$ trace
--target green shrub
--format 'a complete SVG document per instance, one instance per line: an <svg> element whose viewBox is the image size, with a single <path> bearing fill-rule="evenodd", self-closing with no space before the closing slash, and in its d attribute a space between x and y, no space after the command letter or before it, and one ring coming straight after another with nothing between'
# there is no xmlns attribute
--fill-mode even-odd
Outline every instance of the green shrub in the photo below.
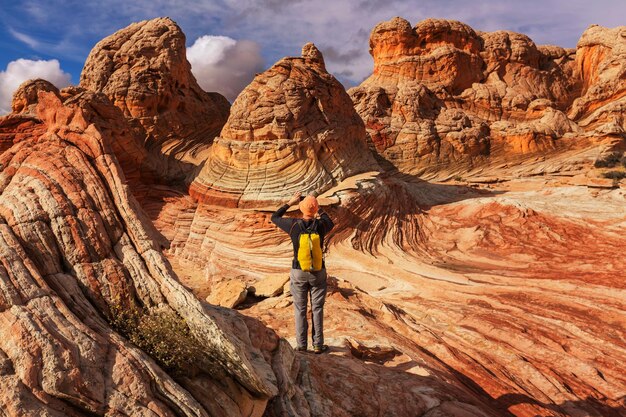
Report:
<svg viewBox="0 0 626 417"><path fill-rule="evenodd" d="M626 172L622 171L610 171L602 173L602 177L615 180L620 180L626 178Z"/></svg>
<svg viewBox="0 0 626 417"><path fill-rule="evenodd" d="M126 308L114 304L111 308L111 316L110 321L112 326L139 348L156 360L162 368L175 377L188 376L192 377L197 374L198 364L202 361L203 355L202 345L191 333L186 321L171 310L157 309L146 310L135 308Z"/></svg>
<svg viewBox="0 0 626 417"><path fill-rule="evenodd" d="M610 168L614 167L620 163L624 163L626 161L626 157L622 158L620 153L616 152L609 154L602 158L598 159L594 162L594 168Z"/></svg>

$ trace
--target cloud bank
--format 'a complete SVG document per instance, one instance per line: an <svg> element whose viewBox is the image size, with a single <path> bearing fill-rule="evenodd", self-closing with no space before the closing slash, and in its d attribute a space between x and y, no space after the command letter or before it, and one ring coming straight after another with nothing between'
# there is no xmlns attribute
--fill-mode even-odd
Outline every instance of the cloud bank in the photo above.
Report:
<svg viewBox="0 0 626 417"><path fill-rule="evenodd" d="M61 69L59 61L55 59L49 60L40 60L18 59L8 64L6 70L0 72L0 115L11 112L11 106L12 96L15 90L25 81L30 79L41 78L50 82L59 88L62 88L69 85L71 80L71 75L65 72Z"/></svg>
<svg viewBox="0 0 626 417"><path fill-rule="evenodd" d="M225 36L216 36L206 35L198 38L191 47L187 48L187 57L192 67L192 71L200 86L206 91L215 91L221 93L232 103L242 89L250 83L257 72L264 71L264 61L260 52L260 45L253 41L243 40L238 41Z"/></svg>

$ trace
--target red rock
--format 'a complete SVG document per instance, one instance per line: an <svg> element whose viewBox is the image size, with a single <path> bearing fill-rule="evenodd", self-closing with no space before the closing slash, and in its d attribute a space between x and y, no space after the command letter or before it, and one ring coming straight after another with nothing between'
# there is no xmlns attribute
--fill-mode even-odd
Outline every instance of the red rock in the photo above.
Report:
<svg viewBox="0 0 626 417"><path fill-rule="evenodd" d="M372 148L395 169L410 173L429 171L441 172L443 168L453 171L483 164L490 160L521 156L564 147L557 139L568 133L581 131L580 127L564 115L580 88L580 79L576 77L573 51L551 46L538 47L525 35L505 31L478 33L465 24L454 21L428 19L418 23L413 29L405 19L395 18L375 26L370 37L370 52L375 60L373 74L360 85L350 90L356 108L365 122Z"/></svg>
<svg viewBox="0 0 626 417"><path fill-rule="evenodd" d="M191 71L191 67L186 58L185 36L176 23L167 17L134 23L99 42L90 53L81 74L80 86L88 90L105 93L116 107L121 109L125 117L140 124L145 130L145 146L157 159L162 177L182 178L198 165L197 154L208 148L223 126L229 114L229 102L218 93L207 93L200 88Z"/></svg>
<svg viewBox="0 0 626 417"><path fill-rule="evenodd" d="M370 38L370 52L374 59L374 73L365 83L371 85L397 85L404 80L413 80L421 82L428 87L441 86L458 93L471 86L473 82L480 82L482 78L481 67L482 61L478 54L480 50L480 39L470 27L460 22L443 20L429 19L420 22L415 28L411 28L409 22L397 16L389 21L378 24L372 31Z"/></svg>
<svg viewBox="0 0 626 417"><path fill-rule="evenodd" d="M35 79L26 81L20 85L18 89L14 92L12 102L12 113L21 113L32 112L33 108L38 103L38 92L44 91L52 92L58 96L60 94L58 89L54 85L47 81L42 79Z"/></svg>
<svg viewBox="0 0 626 417"><path fill-rule="evenodd" d="M427 21L413 29L399 21L376 27L383 85L365 85L353 91L359 114L366 110L372 148L405 171L422 164L447 181L436 182L394 173L352 174L376 167L367 154L337 159L321 200L337 226L327 238L328 293L325 309L325 336L331 352L323 355L295 352L291 294L249 300L236 311L201 302L217 283L237 280L253 286L266 276L287 276L293 254L290 239L269 221L272 199L285 199L291 191L276 185L284 178L274 168L263 171L270 187L265 189L254 176L225 183L247 205L265 204L257 210L203 204L202 198L223 204L234 201L222 188L198 188L194 199L159 170L159 159L141 144L150 126L125 113L104 94L77 86L54 92L38 91L20 113L0 118L0 405L6 415L123 415L310 416L387 415L393 416L620 415L626 398L624 320L624 188L593 188L593 161L623 149L619 118L606 124L601 114L619 115L609 101L592 110L581 101L582 119L568 120L567 107L583 84L570 75L576 67L571 52L555 47L537 47L525 36L507 32L477 33L457 22ZM365 133L315 48L307 44L302 57L282 60L241 95L221 136L242 147L290 145L296 150L317 126L324 126L319 141L338 154L365 150ZM183 342L200 342L200 359L175 378L159 363L120 334L121 330L107 320L120 308L140 308L154 316L159 310L183 320L189 331ZM409 52L421 54L421 64L456 63L449 73L431 74L400 64L402 74L423 74L422 81L398 78L393 54L410 58ZM619 88L602 57L590 50L593 64L581 66L591 77L585 95L591 104L602 92L586 94L598 85ZM453 91L475 75L454 72L479 58L490 75L458 94ZM237 161L250 161L251 153L235 158L202 141L209 153L237 173ZM272 120L289 97L295 104L280 125ZM269 165L282 163L277 152L256 159ZM246 97L253 92L260 93L258 114ZM315 101L306 86L335 98ZM347 145L332 135L358 131ZM296 167L303 166L305 152L290 157ZM258 81L286 83L272 89ZM286 78L282 64L298 74ZM468 171L467 157L476 165Z"/></svg>
<svg viewBox="0 0 626 417"><path fill-rule="evenodd" d="M229 207L259 207L287 200L295 191L312 192L323 192L349 176L378 168L366 146L364 127L342 85L326 71L322 55L313 44L308 44L303 47L302 57L282 59L264 73L258 75L236 100L231 110L231 114L219 137L215 140L202 170L190 186L190 195L198 201Z"/></svg>
<svg viewBox="0 0 626 417"><path fill-rule="evenodd" d="M124 176L113 152L109 136L88 120L92 115L83 111L90 101L89 96L64 105L54 93L39 93L37 116L46 129L40 136L22 140L4 152L0 158L2 190L0 197L0 214L3 220L2 266L0 270L4 289L0 298L5 325L0 350L14 372L2 377L18 389L19 397L2 397L3 409L26 409L41 413L60 413L67 408L62 399L72 398L77 415L115 410L126 414L154 407L161 413L172 413L172 402L177 403L176 410L186 415L205 412L188 392L220 368L220 380L228 379L232 385L231 396L261 406L276 392L274 375L269 364L250 355L251 351L244 347L250 341L231 334L230 326L236 326L239 319L219 316L197 300L180 285L160 252L157 233L124 183ZM142 308L149 310L157 305L184 319L194 335L204 335L225 350L207 363L207 374L183 383L187 390L173 380L146 355L110 329L103 317L110 317L116 304L123 309ZM230 365L228 355L242 356ZM31 377L43 371L43 380ZM112 380L105 384L103 375ZM97 106L97 94L93 102Z"/></svg>

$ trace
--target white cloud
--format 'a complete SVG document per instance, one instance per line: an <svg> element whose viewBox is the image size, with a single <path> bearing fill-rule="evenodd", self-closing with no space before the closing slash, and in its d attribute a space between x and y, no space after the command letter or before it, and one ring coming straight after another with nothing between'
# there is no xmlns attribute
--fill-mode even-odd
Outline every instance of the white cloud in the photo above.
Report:
<svg viewBox="0 0 626 417"><path fill-rule="evenodd" d="M29 79L42 78L61 88L69 85L71 80L71 75L63 71L60 66L59 61L55 59L51 60L38 60L18 59L8 64L6 70L0 72L0 115L11 112L11 102L14 91L18 88L20 84Z"/></svg>
<svg viewBox="0 0 626 417"><path fill-rule="evenodd" d="M198 38L191 47L187 48L187 57L192 66L192 71L200 86L206 91L216 91L224 95L232 102L241 91L245 87L251 82L255 74L264 69L264 61L260 53L260 47L256 42L245 40L238 41L228 37L204 35Z"/></svg>
<svg viewBox="0 0 626 417"><path fill-rule="evenodd" d="M510 30L527 34L538 44L552 44L573 48L588 24L595 23L610 27L622 25L626 4L623 0L530 0L523 2L508 2L500 0L485 0L478 2L468 2L464 0L328 0L306 1L284 0L225 0L229 7L225 9L223 21L229 24L216 29L228 36L238 36L254 39L261 44L268 60L287 55L299 55L301 46L308 41L314 42L324 55L327 69L338 77L347 86L359 83L373 71L373 61L368 52L369 34L376 24L396 16L404 17L413 25L426 18L439 18L459 20L481 31Z"/></svg>
<svg viewBox="0 0 626 417"><path fill-rule="evenodd" d="M193 40L210 31L236 39L252 39L260 46L266 63L270 64L285 56L299 55L301 46L313 41L325 56L327 69L348 86L359 83L373 71L373 61L368 52L369 33L376 24L396 16L404 17L413 24L430 17L460 20L481 31L510 30L527 34L538 44L552 44L573 48L582 33L592 23L610 27L624 25L625 0L528 0L524 2L485 0L470 2L463 0L320 0L313 1L295 0L140 0L133 1L121 0L70 2L66 0L20 0L15 8L0 11L0 24L12 29L27 46L29 41L36 52L44 56L54 56L82 63L90 49L97 41L132 22L162 16L169 16L179 23L189 40ZM200 62L196 62L194 71L201 81ZM214 83L206 89L220 91L222 87ZM225 51L229 43L215 41ZM220 66L228 61L223 56ZM235 93L226 93L232 99ZM258 59L257 48L253 48Z"/></svg>
<svg viewBox="0 0 626 417"><path fill-rule="evenodd" d="M9 28L9 31L11 35L20 41L32 48L37 48L40 44L37 40L32 37L25 34L19 32L13 29Z"/></svg>

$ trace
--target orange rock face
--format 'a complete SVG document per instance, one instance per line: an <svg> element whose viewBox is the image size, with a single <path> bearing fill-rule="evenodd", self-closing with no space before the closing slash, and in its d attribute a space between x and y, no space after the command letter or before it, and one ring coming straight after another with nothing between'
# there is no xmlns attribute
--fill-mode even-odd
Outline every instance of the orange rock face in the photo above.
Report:
<svg viewBox="0 0 626 417"><path fill-rule="evenodd" d="M197 164L196 155L210 146L214 137L218 135L228 116L230 103L220 94L203 92L191 72L191 67L186 58L184 34L176 24L167 17L132 24L99 42L90 53L81 74L80 86L91 91L104 93L123 113L125 117L139 123L145 129L143 141L160 166L159 172L170 179L183 177L192 171Z"/></svg>
<svg viewBox="0 0 626 417"><path fill-rule="evenodd" d="M397 17L389 21L378 24L373 30L370 37L370 52L375 61L374 72L367 83L397 84L403 80L417 80L428 86L446 87L450 92L458 93L471 86L473 82L480 82L482 78L481 69L482 61L479 56L481 42L477 34L468 26L459 22L429 19L422 22L413 29L405 19Z"/></svg>
<svg viewBox="0 0 626 417"><path fill-rule="evenodd" d="M626 84L625 79L626 67L623 61L626 51L624 44L624 39L626 31L624 27L609 29L594 25L587 29L577 44L576 59L576 74L582 81L582 91L580 97L576 98L569 112L569 116L575 120L586 130L598 136L610 135L615 136L623 135L625 127L622 108L626 94Z"/></svg>
<svg viewBox="0 0 626 417"><path fill-rule="evenodd" d="M577 77L575 52L552 46L537 47L526 35L503 31L479 34L461 22L427 19L412 27L405 19L395 18L375 26L370 37L370 52L374 59L374 73L359 86L349 90L356 108L366 124L371 147L395 168L405 172L420 172L435 167L439 173L444 168L453 172L482 164L487 160L522 157L529 154L556 149L562 144L556 139L582 131L580 127L565 115L582 87L581 79Z"/></svg>
<svg viewBox="0 0 626 417"><path fill-rule="evenodd" d="M282 59L264 73L258 75L234 102L228 122L213 145L202 170L190 186L190 194L199 201L233 207L265 206L287 199L296 191L324 191L346 177L378 168L365 143L365 129L342 85L326 71L322 55L312 43L303 47L302 57Z"/></svg>
<svg viewBox="0 0 626 417"><path fill-rule="evenodd" d="M59 90L54 85L47 81L42 79L36 79L24 82L14 93L12 103L12 113L26 113L30 111L33 112L32 107L38 103L38 91L44 91L53 92L59 96Z"/></svg>

